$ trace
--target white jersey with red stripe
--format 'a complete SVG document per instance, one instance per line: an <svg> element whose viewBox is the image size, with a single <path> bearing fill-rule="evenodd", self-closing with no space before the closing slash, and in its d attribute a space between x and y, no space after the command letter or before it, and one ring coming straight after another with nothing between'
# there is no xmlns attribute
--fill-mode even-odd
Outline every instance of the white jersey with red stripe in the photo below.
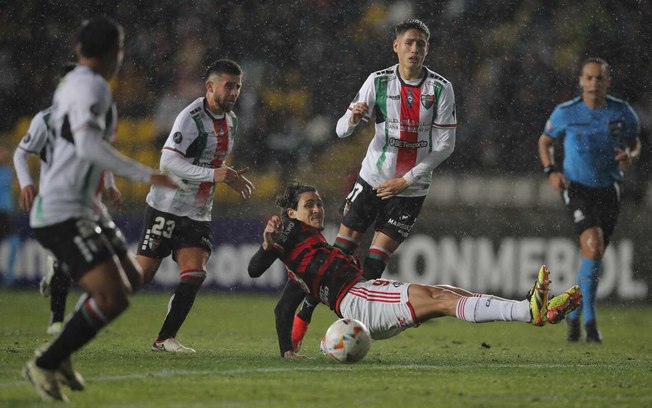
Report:
<svg viewBox="0 0 652 408"><path fill-rule="evenodd" d="M88 67L80 65L66 75L61 81L54 95L50 120L54 141L50 169L46 172L30 214L30 225L34 228L43 227L75 218L85 217L92 218L106 215L106 210L101 201L98 193L102 190L104 169L95 163L78 155L73 134L81 129L90 128L95 129L94 137L102 138L101 143L111 143L115 137L117 126L117 111L108 84L105 79Z"/></svg>
<svg viewBox="0 0 652 408"><path fill-rule="evenodd" d="M185 216L197 221L210 221L215 187L212 177L212 169L219 168L225 166L225 161L233 146L238 123L236 115L232 112L228 112L218 118L209 111L204 97L200 97L187 106L177 117L163 148L163 153L161 163L161 169L165 169L163 161L164 156L170 154L176 155L190 165L184 168L188 173L184 175L182 168L178 166L170 171L181 178L186 188L182 189L172 189L152 186L146 200L147 204L160 211L180 216ZM198 177L201 172L204 176Z"/></svg>
<svg viewBox="0 0 652 408"><path fill-rule="evenodd" d="M451 154L454 148L456 124L455 99L452 84L440 75L424 67L424 76L416 81L405 81L400 76L397 65L372 73L367 79L343 116L337 123L337 133L339 137L348 137L356 129L347 122L351 115L351 110L356 103L363 102L368 105L370 115L375 116L375 134L369 145L361 167L360 176L373 187L389 179L403 177L410 185L399 196L416 197L426 195L431 183L433 170Z"/></svg>

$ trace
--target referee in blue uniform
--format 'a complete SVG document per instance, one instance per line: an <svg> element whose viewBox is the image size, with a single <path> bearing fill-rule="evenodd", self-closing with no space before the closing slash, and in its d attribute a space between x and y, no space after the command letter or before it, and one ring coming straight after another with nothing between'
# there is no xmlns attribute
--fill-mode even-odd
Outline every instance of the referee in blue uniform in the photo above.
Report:
<svg viewBox="0 0 652 408"><path fill-rule="evenodd" d="M601 261L617 222L622 194L621 186L622 172L631 166L639 156L641 148L639 119L630 104L606 94L611 82L609 63L600 58L589 58L583 62L579 79L581 95L557 106L552 113L538 142L539 157L552 187L561 194L580 242L581 256L577 280L583 294L583 304L568 316L568 342L578 342L581 336L580 320L582 313L587 342L600 343L602 338L596 324L595 301L600 272ZM553 142L557 140L563 142L563 165L560 169L554 165Z"/></svg>

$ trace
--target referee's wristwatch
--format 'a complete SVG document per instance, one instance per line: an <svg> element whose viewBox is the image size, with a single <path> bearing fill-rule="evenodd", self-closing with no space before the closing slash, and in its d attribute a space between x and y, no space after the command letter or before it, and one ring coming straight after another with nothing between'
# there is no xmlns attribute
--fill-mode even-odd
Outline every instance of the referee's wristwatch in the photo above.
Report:
<svg viewBox="0 0 652 408"><path fill-rule="evenodd" d="M545 167L544 167L543 171L546 176L547 177L548 177L554 172L558 172L557 168L553 165L552 164Z"/></svg>

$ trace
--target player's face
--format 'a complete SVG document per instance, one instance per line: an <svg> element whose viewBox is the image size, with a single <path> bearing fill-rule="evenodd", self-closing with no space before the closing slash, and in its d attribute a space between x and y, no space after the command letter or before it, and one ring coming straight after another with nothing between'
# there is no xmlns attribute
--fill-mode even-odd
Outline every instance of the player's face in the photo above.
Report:
<svg viewBox="0 0 652 408"><path fill-rule="evenodd" d="M607 90L610 84L609 73L604 65L597 63L588 63L583 67L581 76L580 77L580 85L583 97L598 102L602 101L606 98Z"/></svg>
<svg viewBox="0 0 652 408"><path fill-rule="evenodd" d="M393 47L394 51L397 55L399 60L399 65L410 70L420 70L428 51L429 47L426 34L416 29L410 29L400 35L394 40Z"/></svg>
<svg viewBox="0 0 652 408"><path fill-rule="evenodd" d="M300 195L296 211L293 209L288 209L288 214L290 218L296 219L314 227L320 229L324 229L324 216L323 203L318 193L314 192L305 192Z"/></svg>
<svg viewBox="0 0 652 408"><path fill-rule="evenodd" d="M239 96L242 85L242 78L240 75L220 74L212 74L206 82L206 86L207 92L206 96L210 107L213 112L219 114L223 114L232 110Z"/></svg>

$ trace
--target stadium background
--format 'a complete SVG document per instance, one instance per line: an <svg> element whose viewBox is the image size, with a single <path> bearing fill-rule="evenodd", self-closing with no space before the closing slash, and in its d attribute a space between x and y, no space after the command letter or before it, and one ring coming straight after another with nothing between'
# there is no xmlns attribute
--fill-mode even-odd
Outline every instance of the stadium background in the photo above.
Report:
<svg viewBox="0 0 652 408"><path fill-rule="evenodd" d="M578 65L586 56L601 56L612 64L614 82L610 94L629 101L642 119L644 151L636 169L626 175L626 194L621 219L607 256L600 296L622 301L650 301L652 250L647 231L652 231L649 133L652 107L651 79L652 5L637 1L520 1L480 2L471 0L378 2L321 0L285 2L231 1L166 1L70 2L30 0L3 5L0 21L0 141L12 151L25 131L33 114L49 105L60 66L73 59L74 33L82 18L103 12L123 24L126 34L125 64L112 86L121 118L116 145L124 154L156 167L159 150L178 111L204 92L201 79L206 62L223 56L238 61L245 71L243 92L235 110L242 122L232 164L250 167L257 190L252 201L243 204L231 191L219 188L214 212L217 241L206 287L234 290L277 290L284 280L280 267L267 280L252 282L246 275L246 260L257 244L265 217L276 211L271 200L288 179L314 182L327 200L331 238L337 221L335 209L356 173L371 134L370 125L350 139L338 141L332 129L368 74L396 62L391 46L393 25L408 17L421 18L433 33L425 64L451 81L455 89L459 122L455 152L436 172L433 185L414 233L389 264L389 277L462 285L472 289L522 295L541 261L549 263L560 288L574 278L578 251L562 205L542 175L536 152L536 142L553 107L577 94ZM25 214L15 213L20 233L16 266L11 274L6 271L12 243L5 241L0 246L2 284L14 286L34 285L43 271L44 256L30 236ZM132 243L137 239L146 187L117 180L127 202L112 212ZM167 286L177 281L173 265L167 264L157 276L156 285Z"/></svg>

